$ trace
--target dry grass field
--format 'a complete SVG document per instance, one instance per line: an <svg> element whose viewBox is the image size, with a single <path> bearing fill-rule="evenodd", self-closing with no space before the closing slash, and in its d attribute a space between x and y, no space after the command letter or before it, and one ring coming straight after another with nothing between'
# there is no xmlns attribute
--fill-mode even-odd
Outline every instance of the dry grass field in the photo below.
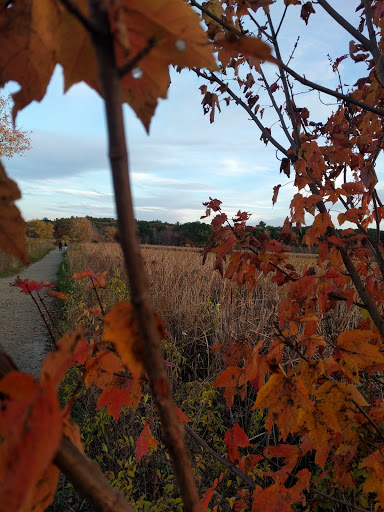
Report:
<svg viewBox="0 0 384 512"><path fill-rule="evenodd" d="M250 291L245 287L241 288L220 276L218 272L213 270L213 258L208 258L206 264L202 266L202 257L198 250L161 247L143 246L142 251L150 283L155 310L161 315L168 331L179 348L192 359L200 358L202 352L208 357L205 361L206 371L205 376L210 377L209 353L212 344L229 339L247 339L253 343L262 339L266 341L273 338L275 334L273 323L276 319L276 310L285 290L271 282L269 277L260 275L259 284ZM105 306L110 307L113 302L129 297L124 285L125 275L120 246L114 243L93 244L89 243L71 247L67 254L70 274L89 268L95 272L109 270L109 288L104 295ZM355 325L359 316L357 308L348 309L341 302L332 316L323 319L320 334L325 335ZM307 265L314 265L316 261L314 255L291 255L293 262L299 269ZM78 302L79 308L74 315L74 320L85 306L84 300ZM194 365L199 366L199 361L195 360Z"/></svg>

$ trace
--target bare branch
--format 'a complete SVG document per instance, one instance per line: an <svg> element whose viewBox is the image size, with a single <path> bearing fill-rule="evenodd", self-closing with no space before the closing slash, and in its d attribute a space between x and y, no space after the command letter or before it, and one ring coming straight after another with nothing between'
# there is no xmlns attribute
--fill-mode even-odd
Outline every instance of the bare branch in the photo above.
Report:
<svg viewBox="0 0 384 512"><path fill-rule="evenodd" d="M317 0L317 3L340 25L365 47L367 50L371 51L372 49L371 43L369 39L368 39L362 34L334 9L330 6L326 0Z"/></svg>
<svg viewBox="0 0 384 512"><path fill-rule="evenodd" d="M226 90L231 97L240 105L241 105L251 118L257 125L264 137L268 139L281 153L288 157L287 150L277 141L272 136L245 102L232 91L225 82L212 73L208 75L194 68L194 72L199 76L203 78L212 82L215 82L227 88Z"/></svg>
<svg viewBox="0 0 384 512"><path fill-rule="evenodd" d="M292 105L291 95L288 86L287 80L285 75L280 64L278 63L279 68L285 96L286 100L286 105L288 114L291 120L292 125L293 129L296 148L296 152L298 152L300 145L300 137L293 109L293 103ZM282 62L279 46L277 40L277 36L274 30L272 20L269 14L267 14L267 17L271 31L273 44L278 61Z"/></svg>
<svg viewBox="0 0 384 512"><path fill-rule="evenodd" d="M371 112L381 117L384 117L384 110L377 108L365 103L361 102L357 100L351 96L343 94L310 81L300 75L286 65L282 62L278 60L278 65L298 81L304 85L334 97L342 100L348 103L353 104L363 109Z"/></svg>
<svg viewBox="0 0 384 512"><path fill-rule="evenodd" d="M131 72L139 63L144 57L150 53L151 49L155 46L156 40L154 37L150 37L152 38L149 38L146 46L141 50L124 66L120 68L119 69L119 74L121 78L125 75Z"/></svg>
<svg viewBox="0 0 384 512"><path fill-rule="evenodd" d="M62 5L79 21L90 34L100 34L90 19L85 16L79 9L77 5L71 0L59 0Z"/></svg>
<svg viewBox="0 0 384 512"><path fill-rule="evenodd" d="M286 125L284 117L282 114L281 110L278 106L276 102L274 97L267 80L261 68L260 67L260 72L264 82L267 91L273 106L276 112L279 117L283 130L291 146L295 145L294 144L294 141L291 136Z"/></svg>

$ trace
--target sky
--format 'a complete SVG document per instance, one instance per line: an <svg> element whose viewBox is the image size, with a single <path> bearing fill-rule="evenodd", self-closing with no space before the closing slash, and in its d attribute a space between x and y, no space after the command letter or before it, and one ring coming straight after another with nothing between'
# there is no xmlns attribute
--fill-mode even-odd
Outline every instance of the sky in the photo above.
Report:
<svg viewBox="0 0 384 512"><path fill-rule="evenodd" d="M188 70L177 73L171 69L171 86L166 100L161 100L151 124L149 137L129 105L124 110L136 218L140 220L159 220L172 223L197 221L204 213L203 203L211 197L221 199L224 211L233 216L239 209L251 212L253 223L263 221L270 225L281 226L289 212L290 201L295 191L290 180L279 174L280 164L273 145L261 142L259 129L240 106L232 105L227 108L223 103L221 114L217 113L213 124L209 124L209 114L204 117L199 86L205 82ZM43 102L32 104L18 114L17 127L31 132L32 149L23 156L17 156L3 162L9 176L17 182L23 197L17 204L25 220L76 216L115 217L114 199L107 155L106 128L103 102L95 92L83 84L74 85L64 96L62 69L57 66ZM334 89L339 81L331 69L327 54L334 58L347 53L350 38L318 5L314 5L317 12L309 18L308 27L299 17L300 6L291 6L281 30L281 49L285 62L291 53L296 39L300 39L290 66L309 79ZM323 122L337 105L329 98L313 92L296 96L297 106L307 106L314 120ZM352 64L350 57L339 66L343 82L351 85L365 73L365 64ZM352 23L358 18L354 10L360 2L353 0L330 1ZM282 184L277 204L272 205L273 185ZM267 107L263 119L268 127L273 121ZM266 72L273 82L275 71L273 65L267 65ZM281 139L279 124L273 124L272 134ZM3 92L15 92L19 86L12 82ZM282 0L278 0L277 9L281 11ZM306 90L299 86L294 89L298 92Z"/></svg>

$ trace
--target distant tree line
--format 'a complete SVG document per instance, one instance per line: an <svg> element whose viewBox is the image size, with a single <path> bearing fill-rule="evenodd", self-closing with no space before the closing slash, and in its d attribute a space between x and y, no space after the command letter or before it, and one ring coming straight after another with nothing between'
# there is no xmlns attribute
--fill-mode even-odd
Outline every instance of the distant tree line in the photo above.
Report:
<svg viewBox="0 0 384 512"><path fill-rule="evenodd" d="M45 218L41 220L35 219L27 222L26 236L30 238L41 238L75 242L114 242L118 241L116 220L112 218L78 217L60 218L53 220ZM166 223L159 220L150 221L136 220L139 238L142 244L201 247L206 244L212 232L212 226L198 221L183 223ZM251 234L255 236L267 236L273 240L281 240L283 227L271 226L260 220L256 230ZM288 243L294 251L305 249L301 247L305 233L309 226L305 226L300 232L297 228L293 228L294 235ZM368 229L368 235L374 235L376 230ZM380 232L380 238L384 244L384 233Z"/></svg>

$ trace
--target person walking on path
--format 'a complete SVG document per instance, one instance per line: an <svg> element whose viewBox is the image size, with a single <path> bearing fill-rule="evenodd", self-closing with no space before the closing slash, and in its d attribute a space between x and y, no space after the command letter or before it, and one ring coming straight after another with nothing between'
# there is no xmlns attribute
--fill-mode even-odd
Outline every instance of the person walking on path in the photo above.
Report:
<svg viewBox="0 0 384 512"><path fill-rule="evenodd" d="M59 251L62 251L63 244L62 241L60 241L58 247L59 247Z"/></svg>

